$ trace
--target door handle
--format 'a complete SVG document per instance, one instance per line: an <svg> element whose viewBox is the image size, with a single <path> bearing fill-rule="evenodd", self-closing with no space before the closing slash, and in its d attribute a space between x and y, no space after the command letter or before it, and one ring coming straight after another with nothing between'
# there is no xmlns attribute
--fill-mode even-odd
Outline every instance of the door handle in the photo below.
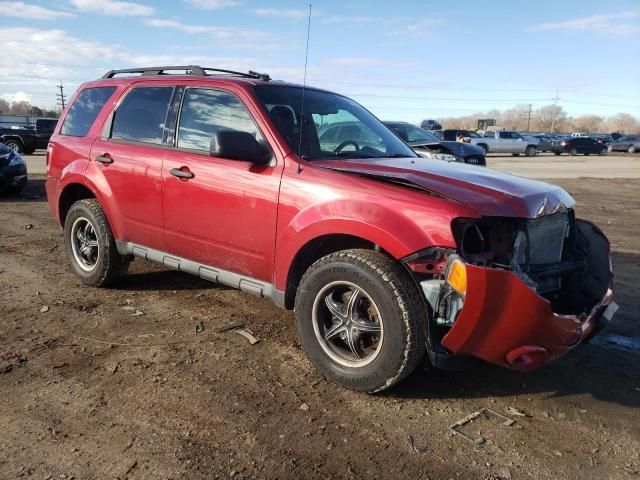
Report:
<svg viewBox="0 0 640 480"><path fill-rule="evenodd" d="M104 154L96 157L96 161L97 161L104 164L110 164L114 161L109 154Z"/></svg>
<svg viewBox="0 0 640 480"><path fill-rule="evenodd" d="M178 178L183 179L190 179L195 177L195 175L190 171L189 171L187 167L183 167L179 168L174 168L170 170L170 174Z"/></svg>

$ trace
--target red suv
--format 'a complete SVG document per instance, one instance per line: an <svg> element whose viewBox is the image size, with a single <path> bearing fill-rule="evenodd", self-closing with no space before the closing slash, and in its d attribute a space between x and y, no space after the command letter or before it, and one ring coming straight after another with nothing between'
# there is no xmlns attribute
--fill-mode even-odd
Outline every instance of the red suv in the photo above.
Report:
<svg viewBox="0 0 640 480"><path fill-rule="evenodd" d="M612 276L607 239L595 225L574 218L573 200L562 188L488 169L420 158L378 119L354 101L333 93L272 80L265 74L233 72L190 66L111 71L99 80L81 85L64 113L48 146L47 198L55 218L63 226L66 252L74 272L88 285L107 286L124 274L135 256L271 299L282 308L294 309L300 342L315 366L329 379L350 388L368 392L384 390L408 375L426 355L436 367L452 367L470 356L522 371L535 368L586 341L607 323L617 308L612 299ZM339 141L319 133L335 123L354 125L357 138Z"/></svg>

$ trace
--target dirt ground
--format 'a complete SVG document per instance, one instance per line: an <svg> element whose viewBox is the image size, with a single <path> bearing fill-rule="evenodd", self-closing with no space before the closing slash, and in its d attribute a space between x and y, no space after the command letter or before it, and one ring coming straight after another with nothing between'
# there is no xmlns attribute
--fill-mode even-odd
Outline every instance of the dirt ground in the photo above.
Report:
<svg viewBox="0 0 640 480"><path fill-rule="evenodd" d="M456 374L421 369L393 390L373 397L348 391L322 379L306 359L297 342L292 314L263 300L136 259L127 277L114 289L96 289L83 286L71 272L64 255L61 232L49 214L41 176L33 178L23 195L0 200L0 478L50 479L377 478L463 479L640 478L640 325L640 179L564 179L557 181L576 197L578 214L599 224L612 240L619 313L600 339L535 372L524 375L484 364ZM463 428L466 433L486 437L486 444L476 447L448 431L449 424L485 406L516 420L511 427L494 418L480 418ZM235 332L215 333L217 327L239 321L252 330L260 342L253 345Z"/></svg>

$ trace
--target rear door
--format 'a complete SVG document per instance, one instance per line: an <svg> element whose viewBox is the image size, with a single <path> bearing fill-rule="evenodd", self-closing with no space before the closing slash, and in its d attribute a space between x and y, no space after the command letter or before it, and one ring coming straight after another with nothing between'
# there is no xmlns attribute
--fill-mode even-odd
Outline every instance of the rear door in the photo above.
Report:
<svg viewBox="0 0 640 480"><path fill-rule="evenodd" d="M258 112L250 102L244 103L240 97L244 92L232 92L225 89L193 86L184 89L173 142L166 154L162 173L164 189L163 198L165 233L168 252L183 258L245 276L269 282L272 280L278 194L283 164L273 159L271 165L257 166L249 162L216 157L209 155L211 135L215 130L231 130L249 132L260 142L267 144L263 133L253 118ZM189 174L190 178L175 176L177 170Z"/></svg>
<svg viewBox="0 0 640 480"><path fill-rule="evenodd" d="M160 250L166 250L162 221L162 164L164 152L163 138L165 134L165 124L169 105L175 88L169 85L151 86L133 84L124 95L103 132L93 145L91 151L92 168L96 170L94 178L100 178L105 184L99 187L108 196L113 210L112 215L120 221L119 240L131 242Z"/></svg>

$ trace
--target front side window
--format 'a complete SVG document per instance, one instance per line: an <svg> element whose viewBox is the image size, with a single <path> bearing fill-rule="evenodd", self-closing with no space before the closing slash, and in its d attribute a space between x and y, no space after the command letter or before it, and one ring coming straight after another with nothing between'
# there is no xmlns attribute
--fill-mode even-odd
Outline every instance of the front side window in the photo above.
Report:
<svg viewBox="0 0 640 480"><path fill-rule="evenodd" d="M129 92L116 111L113 120L111 138L115 139L155 144L162 144L166 116L173 92L173 87L137 87Z"/></svg>
<svg viewBox="0 0 640 480"><path fill-rule="evenodd" d="M188 88L185 93L179 120L177 139L177 147L209 153L212 134L217 131L224 130L247 132L253 135L261 143L263 138L249 112L239 99L234 95L223 91L203 88Z"/></svg>
<svg viewBox="0 0 640 480"><path fill-rule="evenodd" d="M341 158L412 157L417 156L400 139L375 117L358 104L350 99L329 92L307 89L304 93L304 106L302 105L303 89L299 87L268 85L258 85L253 88L257 98L261 102L279 133L293 151L303 158L310 160Z"/></svg>
<svg viewBox="0 0 640 480"><path fill-rule="evenodd" d="M98 115L107 101L115 91L116 87L110 86L108 87L98 87L88 88L82 91L77 97L69 109L60 130L60 134L64 135L82 137L86 136Z"/></svg>
<svg viewBox="0 0 640 480"><path fill-rule="evenodd" d="M502 139L507 139L511 138L510 132L506 132L503 131L499 132L499 137Z"/></svg>

